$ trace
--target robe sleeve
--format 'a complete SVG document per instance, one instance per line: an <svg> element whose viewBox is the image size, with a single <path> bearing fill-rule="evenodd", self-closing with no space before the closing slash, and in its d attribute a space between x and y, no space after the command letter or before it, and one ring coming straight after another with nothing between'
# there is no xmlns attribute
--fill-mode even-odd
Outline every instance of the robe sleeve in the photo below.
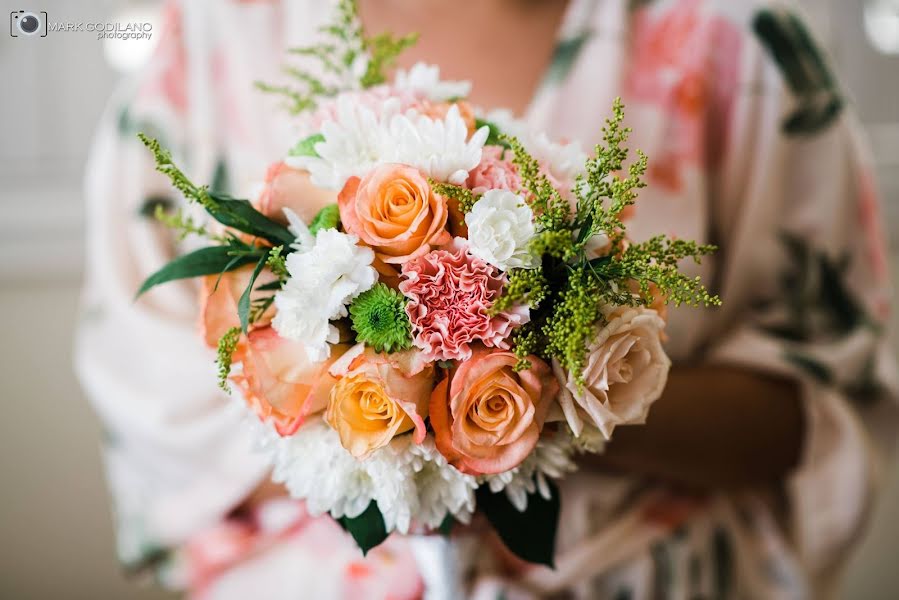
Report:
<svg viewBox="0 0 899 600"><path fill-rule="evenodd" d="M139 130L157 138L196 181L209 181L213 171L205 158L215 152L196 131L191 106L202 106L206 78L184 43L183 23L177 4L170 4L158 51L144 72L123 84L109 104L93 143L86 175L87 251L81 322L76 344L76 365L79 378L105 429L104 454L117 525L119 554L126 567L137 569L163 561L195 533L219 521L249 493L267 473L263 456L254 453L237 403L216 387L214 352L205 346L197 330L198 288L193 281L168 283L135 300L135 293L145 278L185 249L152 215L157 205L172 209L183 203L164 176L154 171L152 157L135 136ZM204 44L202 39L193 38L191 45Z"/></svg>
<svg viewBox="0 0 899 600"><path fill-rule="evenodd" d="M711 185L712 229L721 246L720 289L724 302L709 340L709 357L712 362L735 364L794 377L800 382L806 423L801 464L787 482L789 529L802 559L814 576L822 577L843 558L865 522L899 418L895 359L886 333L890 319L890 277L873 168L854 116L823 55L795 15L779 9L762 9L753 18L736 102L729 124L728 152L719 178Z"/></svg>

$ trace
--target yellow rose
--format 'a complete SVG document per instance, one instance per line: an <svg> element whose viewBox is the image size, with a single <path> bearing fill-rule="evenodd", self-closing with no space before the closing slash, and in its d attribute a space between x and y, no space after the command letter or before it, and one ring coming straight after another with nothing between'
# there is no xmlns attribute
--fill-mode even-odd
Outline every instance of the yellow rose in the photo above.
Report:
<svg viewBox="0 0 899 600"><path fill-rule="evenodd" d="M369 349L352 359L351 363L331 391L325 418L329 425L337 431L342 444L356 459L364 459L377 449L387 445L395 436L414 429L414 442L421 443L426 434L424 421L433 384L433 367L405 359L402 354L387 356L377 354Z"/></svg>

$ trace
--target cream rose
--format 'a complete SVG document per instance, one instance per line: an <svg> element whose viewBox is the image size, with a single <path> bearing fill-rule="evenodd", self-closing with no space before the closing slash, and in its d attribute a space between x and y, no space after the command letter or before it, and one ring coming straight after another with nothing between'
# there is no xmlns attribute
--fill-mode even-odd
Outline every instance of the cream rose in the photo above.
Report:
<svg viewBox="0 0 899 600"><path fill-rule="evenodd" d="M433 368L415 360L414 352L396 354L388 356L378 354L369 349L362 351L360 344L331 367L331 373L344 372L331 391L325 417L328 424L337 431L342 445L357 459L364 459L377 449L387 445L395 436L414 429L414 441L421 444L426 434L424 422L433 385Z"/></svg>
<svg viewBox="0 0 899 600"><path fill-rule="evenodd" d="M557 361L553 360L553 370L562 387L559 396L559 403L565 418L575 435L580 435L584 428L584 419L597 427L608 440L617 425L642 424L645 420L651 404L661 396L665 386L670 366L670 360L663 349L661 341L665 322L653 309L624 307L611 310L606 314L607 324L599 330L596 338L588 348L587 363L583 373L583 385L579 386L574 375L563 370Z"/></svg>

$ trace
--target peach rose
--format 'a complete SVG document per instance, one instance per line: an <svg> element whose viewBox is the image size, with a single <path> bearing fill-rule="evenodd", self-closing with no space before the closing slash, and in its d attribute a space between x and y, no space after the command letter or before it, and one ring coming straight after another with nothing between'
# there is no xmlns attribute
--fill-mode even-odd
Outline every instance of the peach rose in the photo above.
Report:
<svg viewBox="0 0 899 600"><path fill-rule="evenodd" d="M433 387L433 367L415 359L415 352L382 355L358 345L330 370L342 375L331 391L325 418L329 425L337 431L342 445L356 458L364 459L377 449L387 445L395 436L414 429L414 442L421 443L426 435L424 419L427 415L429 397Z"/></svg>
<svg viewBox="0 0 899 600"><path fill-rule="evenodd" d="M348 180L338 198L341 220L347 231L357 235L363 243L373 248L376 255L376 262L382 263L378 271L390 270L389 265L400 265L431 250L431 246L448 243L452 237L446 229L447 209L445 200L432 191L425 177L415 168L397 164L387 164L376 168L362 179L355 177Z"/></svg>
<svg viewBox="0 0 899 600"><path fill-rule="evenodd" d="M579 386L571 373L565 372L557 362L553 361L553 370L563 387L559 395L559 403L565 418L576 436L583 431L585 418L609 440L616 425L644 423L651 404L660 397L666 384L670 361L662 346L661 337L666 323L655 311L644 308L623 307L606 312L607 324L599 330L596 338L589 346L586 366L583 373L584 384Z"/></svg>
<svg viewBox="0 0 899 600"><path fill-rule="evenodd" d="M551 404L558 390L558 386L547 365L536 357L529 357L531 368L517 372L513 369L518 360L513 353L479 348L469 360L461 363L455 374L439 383L431 396L430 417L438 450L459 470L471 474L491 474L503 472L519 465L535 447Z"/></svg>
<svg viewBox="0 0 899 600"><path fill-rule="evenodd" d="M309 223L321 209L328 205L336 203L337 199L333 191L324 189L314 186L311 182L307 171L290 167L281 161L270 166L266 175L265 187L255 203L258 210L270 218L286 224L286 219L283 213L283 208L291 208L304 222Z"/></svg>
<svg viewBox="0 0 899 600"><path fill-rule="evenodd" d="M326 408L329 392L337 380L327 372L329 368L350 346L345 344L332 345L331 356L328 361L315 363L308 359L303 344L281 338L273 328L269 326L249 332L246 347L237 358L242 362L242 374L233 375L231 379L244 395L246 401L262 420L271 420L280 436L288 436L296 432L307 416L320 412Z"/></svg>
<svg viewBox="0 0 899 600"><path fill-rule="evenodd" d="M217 347L219 339L231 328L240 326L237 306L239 299L246 289L255 266L251 264L223 274L220 278L216 275L210 275L203 278L200 300L200 332L206 344L213 348ZM275 281L275 276L266 268L260 274L256 282L256 287ZM273 305L257 321L254 326L267 326L276 312ZM254 291L250 298L254 300L272 292Z"/></svg>

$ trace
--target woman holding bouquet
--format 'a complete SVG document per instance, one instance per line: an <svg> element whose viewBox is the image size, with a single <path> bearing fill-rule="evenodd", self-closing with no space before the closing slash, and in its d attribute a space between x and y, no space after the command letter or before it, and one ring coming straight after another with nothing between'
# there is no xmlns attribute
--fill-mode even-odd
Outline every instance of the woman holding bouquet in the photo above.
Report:
<svg viewBox="0 0 899 600"><path fill-rule="evenodd" d="M793 11L756 2L583 0L493 0L478 2L360 0L360 17L368 30L419 31L422 41L401 59L404 68L421 59L440 65L448 79L472 79L476 105L509 107L538 129L592 148L614 97L623 96L634 133L630 143L650 156L648 184L627 224L635 240L656 232L718 244L719 254L694 268L725 301L720 309L668 309L668 352L676 363L645 427L619 428L603 455L562 483L563 506L555 570L518 563L476 527L455 536L460 592L446 577L436 584L419 540L394 537L364 559L332 520L312 518L269 479L226 397L207 382L210 355L194 332L195 292L189 285L161 288L135 304L130 301L139 282L174 253L175 242L148 214L178 202L132 135L142 130L166 141L196 179L271 207L316 202L306 180L274 167L260 194L253 178L293 142L289 115L277 111L277 100L252 90L253 80L276 80L285 49L306 44L331 13L330 3L218 0L167 4L165 35L151 64L113 99L95 144L87 182L90 230L85 315L78 346L79 372L108 429L107 462L119 520L121 557L131 569L155 568L170 583L206 598L413 597L426 593L477 597L682 598L812 598L831 594L839 568L871 507L881 457L896 425L896 373L883 331L889 315L889 282L875 186L852 116L824 58ZM640 410L626 393L613 388L608 399L616 411ZM494 177L487 156L472 177ZM601 363L607 348L592 348Z"/></svg>

